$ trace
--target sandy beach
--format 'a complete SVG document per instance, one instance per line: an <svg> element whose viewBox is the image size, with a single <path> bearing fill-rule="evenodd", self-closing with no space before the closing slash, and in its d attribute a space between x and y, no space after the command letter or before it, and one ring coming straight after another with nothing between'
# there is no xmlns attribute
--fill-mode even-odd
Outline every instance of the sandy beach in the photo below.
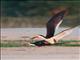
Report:
<svg viewBox="0 0 80 60"><path fill-rule="evenodd" d="M78 47L61 47L55 46L57 47L53 46L45 46L41 47L16 47L12 48L14 47L9 48L11 47L7 48L1 48L1 60L80 60L80 48ZM30 38L27 36L33 36L37 34L44 34L42 35L46 34L46 32L45 28L26 28L28 29L22 28L17 28L13 29L15 28L11 29L13 28L10 28L6 29L1 29L1 37L2 39L0 40L26 40ZM69 35L63 38L63 39L68 40L80 40L79 28L77 29L76 27L76 30L72 31L75 33L72 33ZM35 31L37 32L34 32Z"/></svg>
<svg viewBox="0 0 80 60"><path fill-rule="evenodd" d="M18 0L1 0L1 12L0 17L1 15L0 24L0 55L0 59L3 60L80 60L80 0L39 0L41 1L35 0Z"/></svg>
<svg viewBox="0 0 80 60"><path fill-rule="evenodd" d="M13 48L1 48L1 60L80 60L80 48L78 47L59 47L49 46L46 46L42 47L27 47Z"/></svg>
<svg viewBox="0 0 80 60"><path fill-rule="evenodd" d="M39 35L44 35L45 37L46 33L46 28L2 28L1 31L1 40L27 40L36 35L41 34ZM75 28L73 32L67 36L66 36L62 39L69 40L80 40L80 36L79 31L80 33L80 28L78 27L76 28ZM59 28L55 33L55 34L59 33L59 32L64 30L68 28Z"/></svg>

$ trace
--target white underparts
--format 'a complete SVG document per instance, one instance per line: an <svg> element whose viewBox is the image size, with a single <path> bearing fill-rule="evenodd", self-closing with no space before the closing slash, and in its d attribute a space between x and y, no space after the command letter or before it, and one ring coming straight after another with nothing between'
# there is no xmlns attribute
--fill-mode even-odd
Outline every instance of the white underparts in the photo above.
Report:
<svg viewBox="0 0 80 60"><path fill-rule="evenodd" d="M63 20L62 20L57 24L56 29L57 30L60 25L61 24Z"/></svg>

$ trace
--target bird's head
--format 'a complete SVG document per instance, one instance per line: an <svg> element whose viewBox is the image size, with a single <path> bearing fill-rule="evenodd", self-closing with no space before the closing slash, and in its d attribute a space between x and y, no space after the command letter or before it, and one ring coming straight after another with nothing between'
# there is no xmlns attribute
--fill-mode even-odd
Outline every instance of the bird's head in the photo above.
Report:
<svg viewBox="0 0 80 60"><path fill-rule="evenodd" d="M37 35L31 38L34 40L45 40L45 37L42 35Z"/></svg>

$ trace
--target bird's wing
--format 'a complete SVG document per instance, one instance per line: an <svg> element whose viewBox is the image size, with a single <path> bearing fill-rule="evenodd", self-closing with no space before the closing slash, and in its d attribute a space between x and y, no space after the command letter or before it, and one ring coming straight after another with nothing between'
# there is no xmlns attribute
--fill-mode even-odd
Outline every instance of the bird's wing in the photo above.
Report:
<svg viewBox="0 0 80 60"><path fill-rule="evenodd" d="M70 34L74 29L75 28L79 26L74 26L76 27L67 28L69 29L64 30L53 37L52 38L56 40L57 41L58 41L64 37Z"/></svg>
<svg viewBox="0 0 80 60"><path fill-rule="evenodd" d="M62 11L60 12L54 16L48 21L47 26L47 31L46 38L50 38L50 37L54 36L55 29L61 24L63 18L65 13L66 13L66 11Z"/></svg>
<svg viewBox="0 0 80 60"><path fill-rule="evenodd" d="M71 27L72 28L69 28L65 30L64 30L53 37L52 38L58 41L64 37L70 34L71 33L73 33L71 32L75 29Z"/></svg>
<svg viewBox="0 0 80 60"><path fill-rule="evenodd" d="M52 37L48 39L46 39L44 40L50 43L50 44L54 44L56 42L53 40L57 40L55 41L57 42L64 37L70 34L74 29L75 28L69 28L65 30Z"/></svg>

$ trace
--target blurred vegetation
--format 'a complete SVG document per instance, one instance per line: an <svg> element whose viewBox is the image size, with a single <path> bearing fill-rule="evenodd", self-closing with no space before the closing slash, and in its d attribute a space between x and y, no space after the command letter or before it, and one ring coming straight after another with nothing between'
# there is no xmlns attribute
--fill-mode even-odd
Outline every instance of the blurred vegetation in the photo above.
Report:
<svg viewBox="0 0 80 60"><path fill-rule="evenodd" d="M32 47L28 44L29 42L22 40L15 40L17 41L13 40L12 41L10 40L3 40L5 41L2 40L0 44L0 47ZM60 46L73 47L80 47L80 41L78 40L60 40L58 43L51 45L48 46Z"/></svg>
<svg viewBox="0 0 80 60"><path fill-rule="evenodd" d="M54 8L61 6L69 7L69 12L68 16L66 16L63 22L62 26L78 25L79 25L80 19L80 1L78 0L68 0L70 1L66 0L65 1L63 0L55 0L57 1L53 0L55 1L48 0L50 1L46 0L39 0L41 1L33 0L19 0L21 1L15 0L2 0L1 3L1 27L6 27L4 28L9 27L44 27L50 16L49 13L49 9Z"/></svg>

